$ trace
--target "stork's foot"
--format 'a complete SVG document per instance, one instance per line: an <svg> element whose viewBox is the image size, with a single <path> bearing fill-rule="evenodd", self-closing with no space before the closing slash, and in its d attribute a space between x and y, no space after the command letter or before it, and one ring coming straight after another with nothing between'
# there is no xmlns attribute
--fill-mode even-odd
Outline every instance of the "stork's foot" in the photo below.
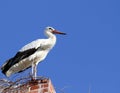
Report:
<svg viewBox="0 0 120 93"><path fill-rule="evenodd" d="M33 81L34 81L38 78L33 76L32 76L31 79Z"/></svg>
<svg viewBox="0 0 120 93"><path fill-rule="evenodd" d="M33 76L33 75L30 75L31 81L34 81L38 78Z"/></svg>
<svg viewBox="0 0 120 93"><path fill-rule="evenodd" d="M31 80L31 81L35 81L36 79L32 77Z"/></svg>

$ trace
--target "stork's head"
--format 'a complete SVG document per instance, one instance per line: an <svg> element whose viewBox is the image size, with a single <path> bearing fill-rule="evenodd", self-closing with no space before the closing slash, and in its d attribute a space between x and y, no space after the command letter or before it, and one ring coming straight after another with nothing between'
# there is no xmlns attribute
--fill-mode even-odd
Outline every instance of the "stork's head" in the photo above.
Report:
<svg viewBox="0 0 120 93"><path fill-rule="evenodd" d="M49 32L53 34L58 34L65 35L67 34L59 31L58 31L52 27L46 27L45 32Z"/></svg>

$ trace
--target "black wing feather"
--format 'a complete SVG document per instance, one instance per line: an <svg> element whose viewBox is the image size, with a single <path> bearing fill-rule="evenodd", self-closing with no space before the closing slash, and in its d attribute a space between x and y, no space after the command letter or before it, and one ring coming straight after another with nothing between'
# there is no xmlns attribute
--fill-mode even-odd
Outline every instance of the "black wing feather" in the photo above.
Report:
<svg viewBox="0 0 120 93"><path fill-rule="evenodd" d="M33 48L25 51L20 52L22 51L17 52L17 53L13 58L9 59L5 65L3 65L2 69L1 67L2 73L4 73L5 74L10 68L11 67L16 64L23 59L28 57L33 54L38 50L34 48Z"/></svg>

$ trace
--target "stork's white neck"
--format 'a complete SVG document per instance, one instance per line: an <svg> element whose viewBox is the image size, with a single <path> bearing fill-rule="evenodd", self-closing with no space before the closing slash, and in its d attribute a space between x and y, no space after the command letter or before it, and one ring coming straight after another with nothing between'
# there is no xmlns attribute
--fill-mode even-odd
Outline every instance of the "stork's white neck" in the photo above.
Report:
<svg viewBox="0 0 120 93"><path fill-rule="evenodd" d="M50 32L49 31L45 31L45 34L48 38L49 39L54 43L56 43L56 36Z"/></svg>
<svg viewBox="0 0 120 93"><path fill-rule="evenodd" d="M57 37L55 35L48 31L45 31L45 35L49 38L52 38Z"/></svg>

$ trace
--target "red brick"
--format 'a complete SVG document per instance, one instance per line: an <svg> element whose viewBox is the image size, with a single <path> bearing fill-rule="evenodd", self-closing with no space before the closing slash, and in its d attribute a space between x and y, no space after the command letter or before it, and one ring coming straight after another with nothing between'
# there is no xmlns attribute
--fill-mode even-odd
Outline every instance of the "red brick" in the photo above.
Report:
<svg viewBox="0 0 120 93"><path fill-rule="evenodd" d="M31 91L27 93L39 93L39 91L38 90L34 91L31 90Z"/></svg>
<svg viewBox="0 0 120 93"><path fill-rule="evenodd" d="M24 84L18 87L17 87L19 89L19 91L14 92L14 93L46 93L47 92L48 93L49 92L49 93L57 93L55 91L54 88L51 82L49 79L46 79L41 81L42 80L30 81L25 84ZM14 89L11 90L8 90L6 93L13 93L13 92L10 91L13 91ZM41 88L41 89L40 88ZM41 91L40 91L41 90Z"/></svg>
<svg viewBox="0 0 120 93"><path fill-rule="evenodd" d="M48 84L44 84L44 87L48 87Z"/></svg>
<svg viewBox="0 0 120 93"><path fill-rule="evenodd" d="M48 92L48 89L43 89L43 93L46 92Z"/></svg>
<svg viewBox="0 0 120 93"><path fill-rule="evenodd" d="M30 85L30 90L32 90L39 89L39 85L32 85L31 87Z"/></svg>

